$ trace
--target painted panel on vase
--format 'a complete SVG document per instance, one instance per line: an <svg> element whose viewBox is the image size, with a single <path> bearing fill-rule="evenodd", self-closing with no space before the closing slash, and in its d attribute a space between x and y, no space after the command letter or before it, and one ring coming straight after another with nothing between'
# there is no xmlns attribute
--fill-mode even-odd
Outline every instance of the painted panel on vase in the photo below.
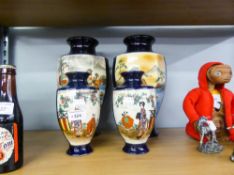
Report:
<svg viewBox="0 0 234 175"><path fill-rule="evenodd" d="M95 90L85 89L73 89L71 90L59 90L57 96L57 106L59 121L60 126L66 137L69 141L71 145L75 146L77 145L88 144L93 136L99 119L100 108L100 104L99 91Z"/></svg>
<svg viewBox="0 0 234 175"><path fill-rule="evenodd" d="M104 57L85 54L75 54L71 55L66 55L60 58L59 62L58 73L57 83L59 88L63 87L67 85L69 80L68 79L66 75L66 73L71 72L83 71L84 72L89 72L90 74L87 81L88 81L88 86L91 86L96 88L100 90L101 103L102 101L103 103L103 98L105 94L106 84L106 76L107 78L106 71L106 62Z"/></svg>
<svg viewBox="0 0 234 175"><path fill-rule="evenodd" d="M160 106L161 107L165 92L165 86L163 86L159 88L155 88L156 94L156 100L157 98L156 107L156 117L158 117L158 114L160 110Z"/></svg>
<svg viewBox="0 0 234 175"><path fill-rule="evenodd" d="M114 101L113 100L115 111L114 109L114 114L117 124L119 130L121 134L127 143L136 144L140 144L146 142L154 126L155 116L156 111L155 110L155 105L156 107L155 100L155 89L140 89L136 90L132 89L127 89L125 90L116 90L113 95Z"/></svg>
<svg viewBox="0 0 234 175"><path fill-rule="evenodd" d="M151 86L159 88L165 85L166 77L166 69L165 60L163 56L159 54L146 52L136 52L134 53L130 53L122 54L116 57L115 72L115 76L116 86L120 86L124 83L124 79L121 75L122 72L139 70L144 72L142 79L143 86Z"/></svg>

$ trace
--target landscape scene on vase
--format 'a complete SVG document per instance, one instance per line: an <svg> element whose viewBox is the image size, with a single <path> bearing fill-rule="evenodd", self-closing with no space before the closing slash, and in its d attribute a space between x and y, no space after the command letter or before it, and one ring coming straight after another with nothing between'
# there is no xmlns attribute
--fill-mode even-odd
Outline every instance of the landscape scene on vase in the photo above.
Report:
<svg viewBox="0 0 234 175"><path fill-rule="evenodd" d="M116 86L120 86L124 83L124 79L121 75L122 72L129 71L139 71L139 70L144 72L142 79L143 86L152 86L158 88L159 88L165 85L166 77L166 69L165 60L163 56L159 54L151 53L147 53L143 52L145 53L130 53L124 54L117 56L116 60L115 69L115 76Z"/></svg>
<svg viewBox="0 0 234 175"><path fill-rule="evenodd" d="M80 55L67 55L62 57L59 62L58 73L58 89L67 85L69 80L68 79L66 75L66 73L71 72L76 72L80 71L87 72L91 75L87 78L88 86L94 87L100 90L101 103L103 100L103 98L105 94L106 84L106 76L107 78L106 71L106 62L104 57L98 56L86 55L82 55L78 54Z"/></svg>

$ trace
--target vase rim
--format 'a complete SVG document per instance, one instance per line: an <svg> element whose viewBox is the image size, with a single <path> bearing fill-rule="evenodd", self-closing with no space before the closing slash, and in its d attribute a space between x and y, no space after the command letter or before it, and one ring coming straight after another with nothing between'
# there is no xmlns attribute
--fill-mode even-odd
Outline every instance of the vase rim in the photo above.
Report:
<svg viewBox="0 0 234 175"><path fill-rule="evenodd" d="M68 44L77 43L89 43L95 46L97 46L99 44L98 40L92 37L86 36L72 36L68 38L67 41Z"/></svg>
<svg viewBox="0 0 234 175"><path fill-rule="evenodd" d="M135 74L133 73L138 74L142 74L143 76L144 72L145 71L137 70L133 70L131 71L125 71L121 73L121 75L124 74Z"/></svg>
<svg viewBox="0 0 234 175"><path fill-rule="evenodd" d="M155 38L153 36L145 34L132 34L134 35L130 35L126 37L125 37L123 42L126 44L128 44L134 42L143 42L143 43L147 42L148 43L149 41L149 44L153 44L155 42Z"/></svg>
<svg viewBox="0 0 234 175"><path fill-rule="evenodd" d="M73 72L68 72L65 74L86 74L90 75L90 73L86 71L71 71Z"/></svg>

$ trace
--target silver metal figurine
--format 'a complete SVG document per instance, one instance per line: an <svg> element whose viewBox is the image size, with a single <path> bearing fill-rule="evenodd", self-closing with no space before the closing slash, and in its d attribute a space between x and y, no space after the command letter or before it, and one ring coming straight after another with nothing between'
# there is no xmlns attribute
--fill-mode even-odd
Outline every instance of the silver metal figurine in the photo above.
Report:
<svg viewBox="0 0 234 175"><path fill-rule="evenodd" d="M217 141L215 130L216 132L216 128L213 122L213 121L206 120L208 119L204 117L201 117L198 122L197 124L197 128L200 134L200 143L198 147L198 151L205 153L218 153L222 151L223 150L223 146L218 143L218 139ZM204 139L205 137L209 140L206 142L204 142Z"/></svg>

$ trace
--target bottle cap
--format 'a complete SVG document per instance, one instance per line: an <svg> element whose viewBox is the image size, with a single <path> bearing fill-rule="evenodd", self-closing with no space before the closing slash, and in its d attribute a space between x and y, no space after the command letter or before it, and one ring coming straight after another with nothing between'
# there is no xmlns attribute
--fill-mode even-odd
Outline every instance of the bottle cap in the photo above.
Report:
<svg viewBox="0 0 234 175"><path fill-rule="evenodd" d="M2 64L4 65L0 65L0 73L3 74L11 74L15 75L16 73L16 67L13 65L12 65Z"/></svg>

